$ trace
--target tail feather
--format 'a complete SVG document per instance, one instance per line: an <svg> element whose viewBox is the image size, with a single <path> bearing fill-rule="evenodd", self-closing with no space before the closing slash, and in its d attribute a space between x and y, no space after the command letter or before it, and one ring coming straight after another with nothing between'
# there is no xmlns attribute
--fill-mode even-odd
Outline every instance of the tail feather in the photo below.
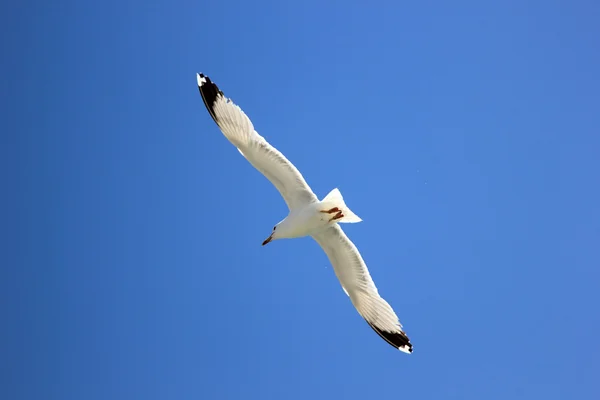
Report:
<svg viewBox="0 0 600 400"><path fill-rule="evenodd" d="M331 205L340 208L344 216L337 222L344 223L357 223L363 220L355 214L347 207L341 194L338 188L334 188L323 200L324 203L331 203Z"/></svg>

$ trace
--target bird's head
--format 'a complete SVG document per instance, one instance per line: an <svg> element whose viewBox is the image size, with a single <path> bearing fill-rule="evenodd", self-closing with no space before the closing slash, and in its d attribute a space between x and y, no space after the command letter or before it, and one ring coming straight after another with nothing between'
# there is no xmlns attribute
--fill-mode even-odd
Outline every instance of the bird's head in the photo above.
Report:
<svg viewBox="0 0 600 400"><path fill-rule="evenodd" d="M279 238L279 232L277 231L278 227L281 224L278 224L274 226L272 232L268 238L264 240L262 244L263 246L274 240Z"/></svg>

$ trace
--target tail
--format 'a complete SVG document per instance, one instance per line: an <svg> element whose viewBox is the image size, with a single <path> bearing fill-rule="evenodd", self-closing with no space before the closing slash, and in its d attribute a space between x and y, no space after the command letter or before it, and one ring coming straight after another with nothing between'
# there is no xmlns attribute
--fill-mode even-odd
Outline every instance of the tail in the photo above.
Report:
<svg viewBox="0 0 600 400"><path fill-rule="evenodd" d="M331 204L332 207L338 207L342 211L343 217L337 221L343 223L355 223L360 222L363 220L355 214L347 207L341 194L339 190L335 187L321 202Z"/></svg>

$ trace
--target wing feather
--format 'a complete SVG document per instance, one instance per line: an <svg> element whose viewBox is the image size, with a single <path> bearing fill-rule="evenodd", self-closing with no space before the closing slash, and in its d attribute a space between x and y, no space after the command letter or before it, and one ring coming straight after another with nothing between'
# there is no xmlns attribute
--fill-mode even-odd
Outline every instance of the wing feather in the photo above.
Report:
<svg viewBox="0 0 600 400"><path fill-rule="evenodd" d="M230 99L225 97L216 85L206 76L198 73L197 77L199 90L207 110L224 135L254 167L270 180L281 194L290 210L301 207L309 203L317 201L317 198L299 171L286 157L256 132L251 121L241 109Z"/></svg>
<svg viewBox="0 0 600 400"><path fill-rule="evenodd" d="M362 316L375 332L391 345L406 353L412 353L412 344L402 328L397 316L391 307L379 294L366 265L358 250L339 225L335 224L323 231L312 236L323 249L327 255L344 290L361 316Z"/></svg>

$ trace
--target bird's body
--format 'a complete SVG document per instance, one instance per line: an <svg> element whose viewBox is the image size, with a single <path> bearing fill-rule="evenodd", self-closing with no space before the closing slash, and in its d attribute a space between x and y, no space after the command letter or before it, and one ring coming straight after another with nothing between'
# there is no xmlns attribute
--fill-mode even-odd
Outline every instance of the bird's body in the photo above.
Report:
<svg viewBox="0 0 600 400"><path fill-rule="evenodd" d="M289 208L289 215L275 226L271 234L263 243L264 245L276 239L311 236L325 251L344 290L359 313L378 334L392 346L406 353L412 353L412 346L392 308L378 293L377 289L361 256L356 247L348 238L338 223L354 223L363 221L347 207L341 194L336 187L320 202L296 167L254 130L253 124L240 108L227 98L207 76L198 73L197 80L201 96L211 116L226 137L250 163L273 183L281 194Z"/></svg>
<svg viewBox="0 0 600 400"><path fill-rule="evenodd" d="M325 202L318 201L310 204L298 209L291 210L286 218L276 225L274 232L278 235L272 239L287 238L297 238L307 236L318 233L327 227L336 223L335 221L330 221L329 214L319 212L328 209Z"/></svg>
<svg viewBox="0 0 600 400"><path fill-rule="evenodd" d="M338 189L334 189L321 201L316 200L297 207L290 210L288 216L274 227L271 239L294 238L309 236L320 233L327 228L341 222L345 223L352 222L359 222L362 220L352 212L346 205Z"/></svg>

